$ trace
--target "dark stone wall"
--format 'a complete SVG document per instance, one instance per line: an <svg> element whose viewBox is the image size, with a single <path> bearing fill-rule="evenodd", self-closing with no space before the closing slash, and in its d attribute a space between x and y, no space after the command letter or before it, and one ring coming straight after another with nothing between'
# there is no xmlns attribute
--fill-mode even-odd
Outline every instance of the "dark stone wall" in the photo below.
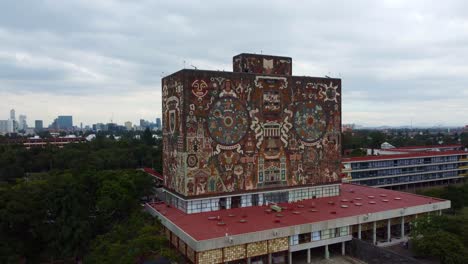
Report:
<svg viewBox="0 0 468 264"><path fill-rule="evenodd" d="M164 173L166 187L184 196L199 196L250 191L260 189L275 189L295 186L324 184L338 182L341 169L341 80L337 79L278 75L265 75L236 72L226 72L191 70L183 70L163 79L163 117Z"/></svg>

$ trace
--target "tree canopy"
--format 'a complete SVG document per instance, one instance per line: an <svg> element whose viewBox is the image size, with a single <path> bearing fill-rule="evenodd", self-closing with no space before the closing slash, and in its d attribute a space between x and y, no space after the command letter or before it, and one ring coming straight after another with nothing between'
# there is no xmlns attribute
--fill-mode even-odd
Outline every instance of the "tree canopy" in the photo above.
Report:
<svg viewBox="0 0 468 264"><path fill-rule="evenodd" d="M128 229L127 225L131 225L141 227L127 240L123 237L128 246L143 241L151 242L145 247L133 252L131 256L140 256L148 250L166 254L164 239L159 233L159 224L147 217L141 215L140 197L151 194L154 180L144 172L133 170L121 170L117 171L102 171L77 174L69 172L39 175L27 180L20 180L15 184L1 186L0 195L0 262L15 262L22 257L35 262L41 260L66 259L85 256L88 252L90 243L95 239L103 239L107 233L117 229ZM93 246L92 250L96 250L97 246Z"/></svg>
<svg viewBox="0 0 468 264"><path fill-rule="evenodd" d="M144 167L152 167L158 171L162 172L162 150L161 141L152 140L148 142L131 138L125 137L118 141L107 137L103 135L98 135L95 140L85 143L68 144L62 148L50 145L44 148L33 148L28 150L21 145L0 145L0 181L13 182L17 179L36 173L55 171L71 170L77 172L92 170L101 170L132 169Z"/></svg>
<svg viewBox="0 0 468 264"><path fill-rule="evenodd" d="M417 221L413 224L411 232L411 240L413 243L415 253L420 256L428 256L437 257L443 263L468 263L468 183L460 186L449 186L441 188L436 188L418 192L424 195L451 200L451 209L441 216L435 216L433 215L417 219Z"/></svg>

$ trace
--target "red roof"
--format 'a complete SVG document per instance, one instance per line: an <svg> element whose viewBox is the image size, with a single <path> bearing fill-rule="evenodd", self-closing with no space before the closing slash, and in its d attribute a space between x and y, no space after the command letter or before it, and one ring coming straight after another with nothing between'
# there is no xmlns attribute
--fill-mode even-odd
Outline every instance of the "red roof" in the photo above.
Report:
<svg viewBox="0 0 468 264"><path fill-rule="evenodd" d="M453 144L451 145L440 145L422 146L414 146L398 147L391 149L384 149L387 150L403 150L420 149L425 149L446 148L460 148L463 146L460 144Z"/></svg>
<svg viewBox="0 0 468 264"><path fill-rule="evenodd" d="M304 200L300 202L278 204L288 209L281 211L282 217L276 217L277 213L264 211L270 207L264 206L258 206L191 214L187 214L173 207L168 207L163 203L156 203L148 204L197 241L223 237L227 234L235 235L304 224L319 222L341 218L385 211L440 202L444 200L390 190L350 184L341 184L341 194L338 196ZM219 221L225 222L223 226L218 225ZM238 222L242 219L246 219L245 223ZM349 206L346 208L340 207L343 205Z"/></svg>
<svg viewBox="0 0 468 264"><path fill-rule="evenodd" d="M164 181L163 175L151 168L143 168L143 171L149 174L154 177L158 178L160 180Z"/></svg>
<svg viewBox="0 0 468 264"><path fill-rule="evenodd" d="M457 150L456 151L452 151L432 152L415 152L403 154L382 155L366 156L361 157L343 158L342 161L343 163L350 162L366 161L383 160L399 159L406 158L419 158L423 157L444 156L457 155L461 155L465 154L468 155L468 151Z"/></svg>

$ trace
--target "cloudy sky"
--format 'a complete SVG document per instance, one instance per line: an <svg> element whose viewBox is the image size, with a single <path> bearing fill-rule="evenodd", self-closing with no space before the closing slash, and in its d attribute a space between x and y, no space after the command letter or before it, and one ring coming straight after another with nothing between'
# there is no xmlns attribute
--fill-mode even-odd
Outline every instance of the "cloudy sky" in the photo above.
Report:
<svg viewBox="0 0 468 264"><path fill-rule="evenodd" d="M343 81L343 122L367 125L412 125L468 125L468 1L374 1L206 1L173 1L43 0L1 0L0 8L0 119L7 119L11 108L27 115L29 126L36 119L43 119L47 125L59 114L73 114L75 124L113 121L120 123L128 120L135 122L141 118L152 120L161 114L161 77L189 65L211 70L231 70L232 56L245 52L292 56L294 75L325 76L341 77Z"/></svg>

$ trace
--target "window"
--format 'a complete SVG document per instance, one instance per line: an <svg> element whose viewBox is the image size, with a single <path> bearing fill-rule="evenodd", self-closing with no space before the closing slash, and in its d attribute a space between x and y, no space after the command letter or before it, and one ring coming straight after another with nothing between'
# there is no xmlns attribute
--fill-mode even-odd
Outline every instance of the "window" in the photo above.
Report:
<svg viewBox="0 0 468 264"><path fill-rule="evenodd" d="M311 241L311 234L309 233L303 233L305 234L300 234L299 237L299 244L307 243Z"/></svg>
<svg viewBox="0 0 468 264"><path fill-rule="evenodd" d="M312 241L317 241L321 239L320 235L320 231L314 231L316 232L312 232Z"/></svg>
<svg viewBox="0 0 468 264"><path fill-rule="evenodd" d="M290 236L290 244L291 246L296 245L300 244L299 243L299 236L297 235L292 235L294 236Z"/></svg>
<svg viewBox="0 0 468 264"><path fill-rule="evenodd" d="M320 231L321 233L321 238L324 239L329 239L330 237L330 231L331 230L328 229Z"/></svg>
<svg viewBox="0 0 468 264"><path fill-rule="evenodd" d="M348 227L340 227L339 230L340 234L338 235L343 236L347 236L349 234L348 229Z"/></svg>

